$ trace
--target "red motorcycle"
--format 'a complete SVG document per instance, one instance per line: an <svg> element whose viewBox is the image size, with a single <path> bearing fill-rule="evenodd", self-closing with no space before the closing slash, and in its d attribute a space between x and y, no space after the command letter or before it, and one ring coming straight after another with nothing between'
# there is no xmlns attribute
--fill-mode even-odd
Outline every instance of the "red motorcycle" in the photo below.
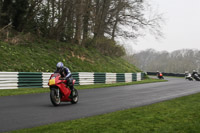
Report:
<svg viewBox="0 0 200 133"><path fill-rule="evenodd" d="M51 101L54 106L58 106L61 102L71 102L72 104L76 104L78 101L78 93L77 89L74 88L74 89L73 93L67 85L67 81L62 79L59 73L55 73L51 75L49 81L48 86L49 84L50 90L50 97ZM75 84L75 80L73 80L73 85ZM70 95L72 92L72 97L70 97Z"/></svg>

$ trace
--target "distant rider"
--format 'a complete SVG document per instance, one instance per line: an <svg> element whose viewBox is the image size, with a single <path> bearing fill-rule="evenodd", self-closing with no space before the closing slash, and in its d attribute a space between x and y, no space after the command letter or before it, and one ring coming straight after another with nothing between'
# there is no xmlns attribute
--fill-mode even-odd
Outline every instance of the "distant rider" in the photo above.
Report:
<svg viewBox="0 0 200 133"><path fill-rule="evenodd" d="M65 67L62 62L58 62L56 66L56 71L53 73L60 73L60 74L62 78L63 76L64 80L67 80L67 84L69 87L71 91L73 92L74 89L73 84L73 80L72 75L69 69L70 68ZM71 95L70 95L72 98L72 92Z"/></svg>
<svg viewBox="0 0 200 133"><path fill-rule="evenodd" d="M159 77L160 76L160 72L158 70L156 73L157 77Z"/></svg>
<svg viewBox="0 0 200 133"><path fill-rule="evenodd" d="M191 81L193 80L191 73L190 73L187 71L185 71L185 79L187 79Z"/></svg>
<svg viewBox="0 0 200 133"><path fill-rule="evenodd" d="M193 78L196 73L198 76L198 72L197 74L196 70L193 70L192 76Z"/></svg>

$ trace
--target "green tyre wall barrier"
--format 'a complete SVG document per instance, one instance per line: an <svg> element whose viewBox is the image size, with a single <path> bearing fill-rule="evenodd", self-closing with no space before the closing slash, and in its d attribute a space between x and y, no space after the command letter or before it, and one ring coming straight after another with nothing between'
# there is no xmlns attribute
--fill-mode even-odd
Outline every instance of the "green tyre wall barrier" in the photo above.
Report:
<svg viewBox="0 0 200 133"><path fill-rule="evenodd" d="M9 89L28 88L46 88L50 87L48 85L49 79L52 73L32 72L0 72L0 89ZM100 84L98 83L105 84L110 84L118 82L130 82L139 81L143 79L144 79L144 73L110 73L90 72L73 72L72 75L75 80L76 80L75 85L85 85Z"/></svg>
<svg viewBox="0 0 200 133"><path fill-rule="evenodd" d="M105 83L106 81L106 73L94 73L94 84L99 83Z"/></svg>
<svg viewBox="0 0 200 133"><path fill-rule="evenodd" d="M117 78L117 82L125 82L125 74L123 73L118 73L116 74Z"/></svg>
<svg viewBox="0 0 200 133"><path fill-rule="evenodd" d="M42 88L43 86L42 81L43 83L42 77L42 73L37 72L31 73L33 72L19 72L18 75L18 88Z"/></svg>

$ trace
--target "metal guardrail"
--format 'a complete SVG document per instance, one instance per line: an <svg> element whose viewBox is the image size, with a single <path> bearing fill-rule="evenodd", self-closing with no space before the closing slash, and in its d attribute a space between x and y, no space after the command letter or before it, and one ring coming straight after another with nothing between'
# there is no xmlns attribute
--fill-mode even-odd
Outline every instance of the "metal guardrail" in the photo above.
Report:
<svg viewBox="0 0 200 133"><path fill-rule="evenodd" d="M32 72L0 72L0 89L9 89L28 88L43 88L48 87L48 84L49 78L52 73ZM75 72L71 74L76 81L75 85L89 85L101 83L109 84L119 82L128 82L139 81L143 79L144 77L144 73L106 73L88 72Z"/></svg>

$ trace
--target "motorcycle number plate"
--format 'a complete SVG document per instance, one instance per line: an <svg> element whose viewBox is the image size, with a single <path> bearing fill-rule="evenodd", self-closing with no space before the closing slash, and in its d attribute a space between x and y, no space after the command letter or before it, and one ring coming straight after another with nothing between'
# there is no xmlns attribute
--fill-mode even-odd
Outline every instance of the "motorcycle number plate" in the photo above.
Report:
<svg viewBox="0 0 200 133"><path fill-rule="evenodd" d="M52 86L50 85L55 85L55 79L51 79L50 81L49 79L49 85Z"/></svg>

